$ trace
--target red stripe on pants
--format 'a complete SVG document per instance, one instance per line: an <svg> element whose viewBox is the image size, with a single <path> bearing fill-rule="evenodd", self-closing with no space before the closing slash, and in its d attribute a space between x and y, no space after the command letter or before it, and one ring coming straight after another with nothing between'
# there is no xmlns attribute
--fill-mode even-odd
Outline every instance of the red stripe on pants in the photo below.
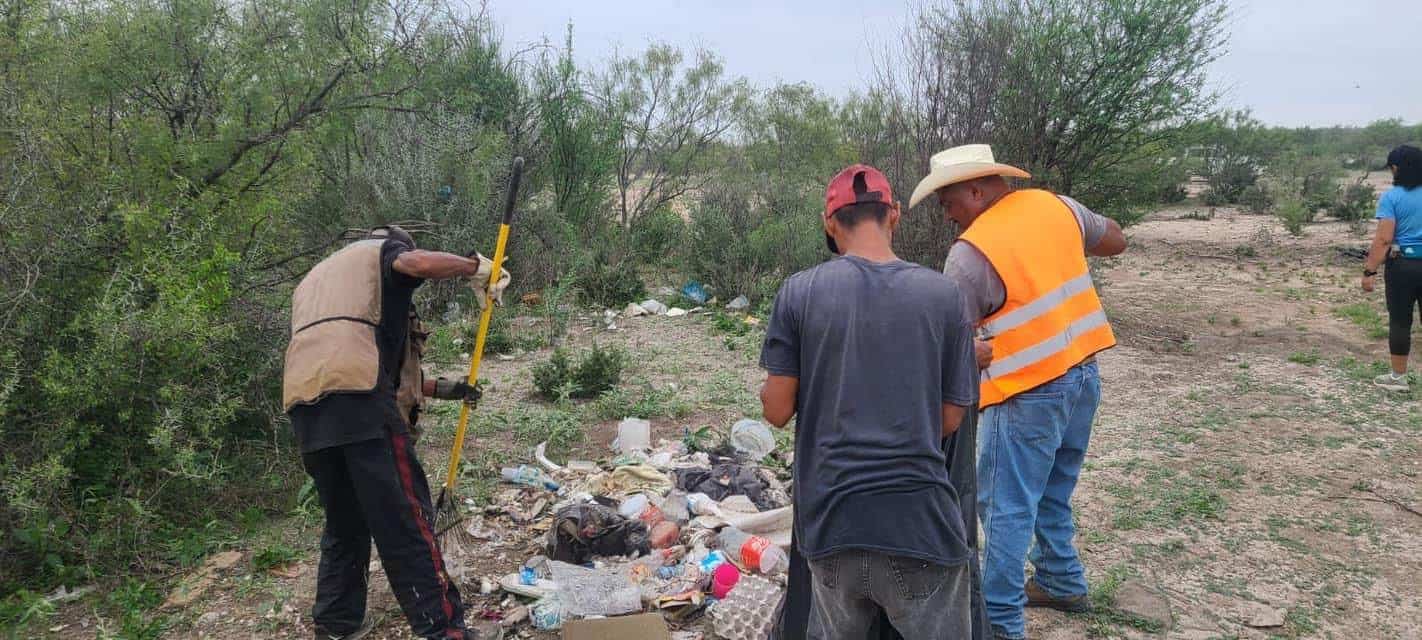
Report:
<svg viewBox="0 0 1422 640"><path fill-rule="evenodd" d="M421 535L429 548L434 570L441 589L441 603L447 625L453 625L454 610L448 595L448 581L441 553L427 521L423 515L421 503L414 489L412 473L407 454L407 439L405 434L391 433L391 439L394 456L402 487L406 498L410 504L411 511ZM446 626L446 637L454 639L463 639L465 635L454 626Z"/></svg>

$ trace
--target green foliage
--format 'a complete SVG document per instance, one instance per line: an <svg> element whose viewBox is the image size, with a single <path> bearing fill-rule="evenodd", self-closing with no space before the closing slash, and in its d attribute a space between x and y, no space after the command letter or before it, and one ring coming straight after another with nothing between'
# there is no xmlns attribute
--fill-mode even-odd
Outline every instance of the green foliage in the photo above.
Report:
<svg viewBox="0 0 1422 640"><path fill-rule="evenodd" d="M1357 181L1340 190L1339 196L1329 209L1329 213L1334 217L1340 220L1354 222L1364 220L1372 214L1376 203L1373 189L1369 186Z"/></svg>
<svg viewBox="0 0 1422 640"><path fill-rule="evenodd" d="M37 625L42 624L54 614L55 606L42 595L25 589L21 589L0 601L0 626L6 627L16 632L24 630L31 624Z"/></svg>
<svg viewBox="0 0 1422 640"><path fill-rule="evenodd" d="M1239 204L1247 208L1251 213L1258 214L1267 213L1274 205L1274 200L1272 194L1263 185L1255 184L1244 189L1239 198Z"/></svg>
<svg viewBox="0 0 1422 640"><path fill-rule="evenodd" d="M619 348L614 347L605 349L595 344L580 357L580 360L570 373L570 380L577 389L572 397L585 398L596 397L617 386L621 379L621 374L627 360L626 353Z"/></svg>
<svg viewBox="0 0 1422 640"><path fill-rule="evenodd" d="M1360 302L1338 307L1334 309L1335 314L1348 320L1365 331L1369 338L1375 340L1387 338L1389 330L1386 320L1374 304Z"/></svg>
<svg viewBox="0 0 1422 640"><path fill-rule="evenodd" d="M991 140L998 159L1019 164L1033 174L1035 182L1078 197L1104 212L1115 212L1139 197L1138 183L1124 167L1153 171L1148 159L1159 158L1160 150L1180 146L1183 125L1207 115L1215 102L1206 77L1208 66L1223 52L1226 6L1221 0L1025 0L1018 2L966 0L959 2L922 5L907 36L902 70L880 88L910 112L900 121L921 148L935 149L970 141ZM921 167L921 159L911 157L913 168Z"/></svg>
<svg viewBox="0 0 1422 640"><path fill-rule="evenodd" d="M120 587L108 593L107 604L116 615L120 625L119 636L127 640L157 640L168 627L167 618L153 612L163 600L162 593L152 584L128 577Z"/></svg>
<svg viewBox="0 0 1422 640"><path fill-rule="evenodd" d="M626 353L617 347L603 348L595 344L574 362L563 348L555 349L550 359L534 367L533 371L535 388L542 397L548 400L559 400L565 398L596 398L617 386L627 359Z"/></svg>
<svg viewBox="0 0 1422 640"><path fill-rule="evenodd" d="M600 420L614 420L631 416L646 418L684 418L692 413L693 406L676 391L668 388L654 388L648 384L635 391L631 391L621 388L612 388L605 392L592 403L592 415Z"/></svg>
<svg viewBox="0 0 1422 640"><path fill-rule="evenodd" d="M666 266L674 264L675 258L682 249L686 231L686 223L681 216L666 207L646 214L633 222L630 241L632 253L638 264L652 266Z"/></svg>
<svg viewBox="0 0 1422 640"><path fill-rule="evenodd" d="M615 249L602 248L593 252L590 259L584 262L579 269L575 282L578 288L579 300L587 305L619 309L627 304L645 299L646 289L636 270L636 263Z"/></svg>
<svg viewBox="0 0 1422 640"><path fill-rule="evenodd" d="M1314 210L1305 205L1303 201L1296 199L1290 199L1281 203L1278 208L1277 214L1286 229L1291 235L1298 236L1303 235L1303 226L1313 221L1314 217Z"/></svg>
<svg viewBox="0 0 1422 640"><path fill-rule="evenodd" d="M569 380L572 367L566 350L557 347L548 360L535 366L532 371L535 390L544 398L548 400L555 400L571 396L572 392Z"/></svg>
<svg viewBox="0 0 1422 640"><path fill-rule="evenodd" d="M254 552L251 560L254 571L263 572L289 564L300 558L300 552L283 543L277 542L263 546Z"/></svg>

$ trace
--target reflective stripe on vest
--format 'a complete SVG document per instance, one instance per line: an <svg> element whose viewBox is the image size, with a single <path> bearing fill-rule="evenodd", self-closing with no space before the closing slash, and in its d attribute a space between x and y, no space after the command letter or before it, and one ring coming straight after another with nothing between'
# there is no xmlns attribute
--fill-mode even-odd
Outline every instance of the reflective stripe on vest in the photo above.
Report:
<svg viewBox="0 0 1422 640"><path fill-rule="evenodd" d="M987 258L1004 284L1006 299L1002 307L979 323L979 328L994 341L994 360L981 376L980 406L992 406L1053 380L1092 355L1116 344L1093 284L1085 258L1081 229L1070 209L1056 195L1040 190L1023 190L1008 194L986 211L959 237L974 246Z"/></svg>

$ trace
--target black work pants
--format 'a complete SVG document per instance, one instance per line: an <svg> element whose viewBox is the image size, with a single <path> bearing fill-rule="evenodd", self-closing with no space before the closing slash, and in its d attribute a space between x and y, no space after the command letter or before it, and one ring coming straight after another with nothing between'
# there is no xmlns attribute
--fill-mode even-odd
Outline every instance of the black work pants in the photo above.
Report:
<svg viewBox="0 0 1422 640"><path fill-rule="evenodd" d="M392 589L415 634L422 638L461 639L466 637L460 593L448 576L435 537L429 486L406 433L392 433L385 437L303 453L303 463L320 496L326 517L317 582L317 593L312 615L316 624L331 633L344 634L358 630L365 616L370 545L372 537Z"/></svg>
<svg viewBox="0 0 1422 640"><path fill-rule="evenodd" d="M1389 318L1389 349L1391 354L1397 356L1405 356L1410 354L1411 332L1414 311L1422 301L1422 259L1399 258L1388 259L1384 275L1385 295Z"/></svg>

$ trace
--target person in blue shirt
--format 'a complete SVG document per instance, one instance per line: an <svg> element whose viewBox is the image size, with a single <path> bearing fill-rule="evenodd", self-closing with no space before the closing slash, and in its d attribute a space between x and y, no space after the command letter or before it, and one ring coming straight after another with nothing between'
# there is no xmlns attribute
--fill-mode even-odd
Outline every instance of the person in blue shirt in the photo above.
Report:
<svg viewBox="0 0 1422 640"><path fill-rule="evenodd" d="M1373 292L1378 269L1386 264L1384 279L1386 302L1389 314L1389 348L1391 356L1391 372L1377 377L1374 382L1378 387L1398 391L1408 391L1407 363L1410 350L1410 339L1413 311L1422 301L1422 150L1407 144L1392 149L1386 161L1394 177L1394 187L1381 196L1376 216L1378 223L1371 249L1365 261L1361 287L1366 292Z"/></svg>

